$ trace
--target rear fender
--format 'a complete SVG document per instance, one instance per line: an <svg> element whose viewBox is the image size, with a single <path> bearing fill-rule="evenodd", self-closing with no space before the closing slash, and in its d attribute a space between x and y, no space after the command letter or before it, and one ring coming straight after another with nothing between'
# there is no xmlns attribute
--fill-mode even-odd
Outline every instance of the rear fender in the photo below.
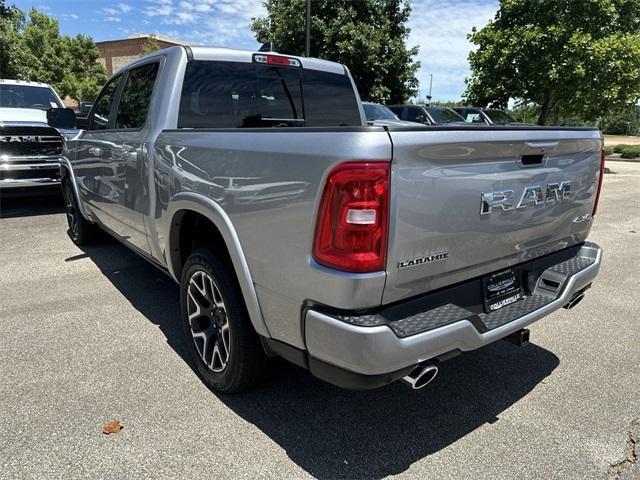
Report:
<svg viewBox="0 0 640 480"><path fill-rule="evenodd" d="M209 219L221 234L226 246L234 268L246 305L251 321L257 333L263 336L270 337L260 307L251 274L237 234L229 218L222 208L211 199L192 192L184 192L176 195L169 203L165 218L167 219L163 229L167 234L164 249L168 269L172 277L179 283L181 275L181 262L179 248L179 238L178 229L174 227L181 211L193 211Z"/></svg>

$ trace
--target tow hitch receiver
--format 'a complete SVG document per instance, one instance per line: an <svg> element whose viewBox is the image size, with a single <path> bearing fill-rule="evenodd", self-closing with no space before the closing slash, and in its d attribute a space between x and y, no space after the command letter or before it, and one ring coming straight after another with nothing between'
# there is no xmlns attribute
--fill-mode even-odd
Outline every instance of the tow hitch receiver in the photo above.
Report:
<svg viewBox="0 0 640 480"><path fill-rule="evenodd" d="M529 342L530 333L530 329L522 329L515 332L503 338L503 340L507 341L516 345L521 346Z"/></svg>

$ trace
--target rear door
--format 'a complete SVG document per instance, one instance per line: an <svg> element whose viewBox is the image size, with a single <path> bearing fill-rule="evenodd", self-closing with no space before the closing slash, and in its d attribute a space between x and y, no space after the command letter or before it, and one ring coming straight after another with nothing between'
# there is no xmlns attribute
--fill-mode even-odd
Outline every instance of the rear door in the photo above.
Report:
<svg viewBox="0 0 640 480"><path fill-rule="evenodd" d="M471 126L415 131L389 131L393 146L391 222L387 280L383 301L388 303L492 272L584 241L589 231L599 172L600 151L602 146L601 133L595 130L530 129Z"/></svg>

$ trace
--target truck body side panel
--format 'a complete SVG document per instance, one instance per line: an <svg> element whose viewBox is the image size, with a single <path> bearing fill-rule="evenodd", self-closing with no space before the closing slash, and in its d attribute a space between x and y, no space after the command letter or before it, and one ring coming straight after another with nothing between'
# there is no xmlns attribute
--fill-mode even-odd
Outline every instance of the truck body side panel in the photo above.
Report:
<svg viewBox="0 0 640 480"><path fill-rule="evenodd" d="M303 349L300 308L305 300L346 308L368 308L380 305L386 273L350 274L327 269L316 264L310 257L317 207L327 173L334 166L343 162L358 160L390 162L391 146L388 134L381 128L358 127L341 129L306 129L295 131L285 129L253 130L175 130L162 132L155 142L153 156L155 198L149 203L154 206L150 239L151 249L169 255L168 241L170 221L166 216L171 199L181 192L192 192L212 199L222 207L232 222L246 257L270 334L277 339Z"/></svg>

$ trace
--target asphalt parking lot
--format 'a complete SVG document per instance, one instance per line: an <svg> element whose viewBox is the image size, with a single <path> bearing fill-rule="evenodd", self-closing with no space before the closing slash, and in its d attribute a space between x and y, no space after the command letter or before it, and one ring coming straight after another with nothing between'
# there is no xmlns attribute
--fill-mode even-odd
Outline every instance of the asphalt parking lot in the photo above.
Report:
<svg viewBox="0 0 640 480"><path fill-rule="evenodd" d="M565 479L640 478L633 442L640 430L640 258L640 163L611 162L591 239L606 249L601 275L583 302L571 311L561 310L531 327L531 343L520 348L502 341L443 363L437 380L417 393L400 384L369 392L349 392L327 385L294 366L278 363L262 387L241 396L215 395L204 386L189 366L178 322L178 289L170 279L116 242L107 239L82 251L68 240L61 198L55 195L38 198L0 198L0 478L306 478L378 478L396 475L407 478L560 478ZM120 419L125 429L108 437L100 432L103 422Z"/></svg>

